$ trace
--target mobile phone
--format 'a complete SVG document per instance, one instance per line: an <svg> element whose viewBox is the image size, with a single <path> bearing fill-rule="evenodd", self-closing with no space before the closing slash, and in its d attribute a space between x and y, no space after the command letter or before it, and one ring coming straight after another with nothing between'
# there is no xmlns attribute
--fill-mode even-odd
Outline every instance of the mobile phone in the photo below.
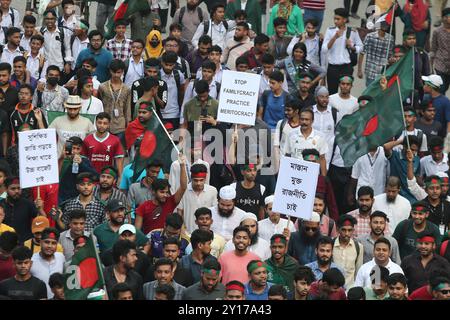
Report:
<svg viewBox="0 0 450 320"><path fill-rule="evenodd" d="M66 154L71 155L72 153L73 146L72 141L68 140L67 142L66 140L65 146L65 150Z"/></svg>
<svg viewBox="0 0 450 320"><path fill-rule="evenodd" d="M207 109L206 108L202 108L201 112L201 116L203 117L207 117L208 116L207 111Z"/></svg>

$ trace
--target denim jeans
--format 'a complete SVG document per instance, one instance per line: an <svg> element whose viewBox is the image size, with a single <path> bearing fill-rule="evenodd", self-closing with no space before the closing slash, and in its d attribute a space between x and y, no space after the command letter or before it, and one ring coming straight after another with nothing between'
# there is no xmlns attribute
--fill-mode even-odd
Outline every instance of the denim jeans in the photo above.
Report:
<svg viewBox="0 0 450 320"><path fill-rule="evenodd" d="M318 21L317 33L319 33L321 28L324 16L324 10L304 9L303 8L304 11L303 20L305 24L308 19L314 19Z"/></svg>

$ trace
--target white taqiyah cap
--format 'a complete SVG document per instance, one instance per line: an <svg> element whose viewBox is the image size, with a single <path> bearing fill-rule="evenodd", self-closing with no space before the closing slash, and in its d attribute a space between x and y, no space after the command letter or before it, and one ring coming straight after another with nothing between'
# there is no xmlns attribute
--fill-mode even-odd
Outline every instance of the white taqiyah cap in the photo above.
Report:
<svg viewBox="0 0 450 320"><path fill-rule="evenodd" d="M274 195L269 195L271 196L267 196L265 199L265 205L268 205L269 203L273 203L274 199Z"/></svg>
<svg viewBox="0 0 450 320"><path fill-rule="evenodd" d="M258 220L256 216L256 215L250 212L246 212L241 219L240 222L244 222L242 221L249 219L256 221L258 221Z"/></svg>
<svg viewBox="0 0 450 320"><path fill-rule="evenodd" d="M441 172L437 172L436 175L441 178L449 178L447 173L440 171Z"/></svg>
<svg viewBox="0 0 450 320"><path fill-rule="evenodd" d="M313 222L320 222L320 214L316 212L313 211L310 219L306 221Z"/></svg>
<svg viewBox="0 0 450 320"><path fill-rule="evenodd" d="M230 186L225 186L221 188L219 193L219 197L224 200L234 200L236 197L236 192L234 188Z"/></svg>

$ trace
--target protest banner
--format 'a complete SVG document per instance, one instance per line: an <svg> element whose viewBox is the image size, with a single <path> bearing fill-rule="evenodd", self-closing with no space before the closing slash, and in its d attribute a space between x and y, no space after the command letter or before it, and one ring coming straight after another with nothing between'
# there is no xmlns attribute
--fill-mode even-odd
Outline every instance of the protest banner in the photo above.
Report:
<svg viewBox="0 0 450 320"><path fill-rule="evenodd" d="M287 157L282 157L275 192L275 196L272 210L275 212L308 220L311 218L319 173L320 165L316 163L303 161L295 158Z"/></svg>
<svg viewBox="0 0 450 320"><path fill-rule="evenodd" d="M261 78L261 75L249 73L226 70L223 73L220 94L217 120L220 122L249 125L255 125L259 90Z"/></svg>
<svg viewBox="0 0 450 320"><path fill-rule="evenodd" d="M41 129L39 130L35 130L18 132L19 167L20 185L21 189L31 187L51 184L59 182L59 176L57 150L56 135L55 129Z"/></svg>

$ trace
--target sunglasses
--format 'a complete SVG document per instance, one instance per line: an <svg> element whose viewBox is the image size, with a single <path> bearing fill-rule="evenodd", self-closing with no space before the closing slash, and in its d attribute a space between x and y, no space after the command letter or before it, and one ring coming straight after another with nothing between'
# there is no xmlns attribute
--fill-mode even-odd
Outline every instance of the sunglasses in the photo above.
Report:
<svg viewBox="0 0 450 320"><path fill-rule="evenodd" d="M314 232L318 230L318 228L316 227L305 227L305 231L313 231Z"/></svg>
<svg viewBox="0 0 450 320"><path fill-rule="evenodd" d="M450 293L450 289L443 289L445 290L440 290L441 293L445 295L449 294Z"/></svg>

